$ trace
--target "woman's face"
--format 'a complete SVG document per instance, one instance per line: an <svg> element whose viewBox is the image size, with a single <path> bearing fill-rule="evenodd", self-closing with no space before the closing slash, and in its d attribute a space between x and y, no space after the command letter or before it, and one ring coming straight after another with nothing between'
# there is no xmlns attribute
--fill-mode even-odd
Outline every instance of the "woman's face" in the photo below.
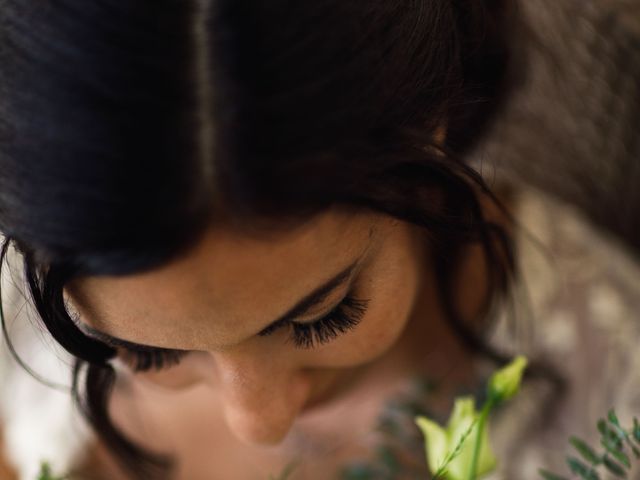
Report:
<svg viewBox="0 0 640 480"><path fill-rule="evenodd" d="M246 443L275 444L284 438L299 413L336 395L354 372L385 353L395 344L407 324L423 278L426 257L424 237L417 227L381 214L332 209L293 230L258 238L227 227L212 228L189 253L161 268L137 275L88 277L72 281L65 290L72 310L76 310L82 327L96 336L101 332L115 338L144 345L189 351L176 366L169 360L161 370L137 373L139 377L174 389L205 382L217 392L229 430ZM123 348L118 348L121 360L133 369L136 360Z"/></svg>

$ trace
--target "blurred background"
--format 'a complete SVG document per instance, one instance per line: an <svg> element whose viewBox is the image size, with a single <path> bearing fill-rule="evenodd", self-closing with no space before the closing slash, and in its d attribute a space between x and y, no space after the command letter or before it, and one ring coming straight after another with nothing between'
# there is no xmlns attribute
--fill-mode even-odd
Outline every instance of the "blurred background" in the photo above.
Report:
<svg viewBox="0 0 640 480"><path fill-rule="evenodd" d="M504 114L477 154L494 164L506 174L537 187L583 210L590 219L616 236L634 250L636 257L640 251L640 96L640 2L636 0L534 0L518 2L529 31L522 31L517 46L517 60L521 62L521 81Z"/></svg>
<svg viewBox="0 0 640 480"><path fill-rule="evenodd" d="M491 132L471 157L489 180L494 167L502 175L526 183L578 208L634 258L640 257L640 84L640 0L522 0L519 5L527 25L514 40L520 80L509 103ZM62 470L80 448L77 444L61 442L53 443L50 438L63 438L71 416L67 402L58 394L23 375L17 376L6 351L0 350L0 419L6 428L0 438L0 451L4 450L3 443L13 445L13 458L44 457L59 459L58 469ZM29 351L29 334L25 334L24 344L18 330L12 334L24 358L35 370L56 381L64 382L66 371L57 371L45 358ZM12 415L12 407L21 399L34 403L31 411L49 417L57 415L58 421L49 423L46 434L33 430L38 424L37 416ZM0 480L18 479L15 471L4 464L0 454ZM51 409L38 408L38 401L44 401ZM20 478L32 478L26 469ZM38 341L46 341L38 334Z"/></svg>

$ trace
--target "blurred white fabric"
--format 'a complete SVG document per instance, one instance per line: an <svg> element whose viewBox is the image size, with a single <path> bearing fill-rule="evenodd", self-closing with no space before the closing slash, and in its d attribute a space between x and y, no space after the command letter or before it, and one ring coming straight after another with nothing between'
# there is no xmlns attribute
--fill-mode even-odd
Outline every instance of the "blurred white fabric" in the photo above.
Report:
<svg viewBox="0 0 640 480"><path fill-rule="evenodd" d="M5 450L3 454L14 466L21 480L36 480L41 461L46 460L56 473L66 473L80 459L93 435L87 424L70 400L70 394L40 383L21 367L10 354L6 340L1 333L0 352L0 423ZM69 386L71 382L72 357L59 347L40 323L31 301L26 299L24 295L28 295L21 266L20 256L11 248L8 254L8 262L3 265L1 282L3 311L11 341L19 355L30 368L49 382Z"/></svg>

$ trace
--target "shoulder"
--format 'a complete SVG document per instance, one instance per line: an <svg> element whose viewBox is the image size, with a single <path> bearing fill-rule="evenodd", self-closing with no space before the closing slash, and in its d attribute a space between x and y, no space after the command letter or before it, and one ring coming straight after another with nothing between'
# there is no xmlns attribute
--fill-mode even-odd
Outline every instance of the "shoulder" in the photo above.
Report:
<svg viewBox="0 0 640 480"><path fill-rule="evenodd" d="M509 464L506 468L513 478L537 478L536 468L559 466L558 470L563 470L569 435L578 435L597 443L596 422L613 407L625 423L630 420L640 404L640 353L637 348L640 338L640 266L636 257L625 245L593 224L577 209L531 188L521 187L516 190L513 212L521 226L516 231L517 256L520 270L513 292L514 310L501 311L491 341L514 353L523 353L548 365L566 380L566 391L560 396L542 382L534 382L523 388L521 394L495 421L496 440L501 451L508 452Z"/></svg>
<svg viewBox="0 0 640 480"><path fill-rule="evenodd" d="M516 191L515 215L522 228L517 229L516 240L520 270L520 287L529 295L531 312L537 318L536 323L547 328L552 328L560 321L567 323L571 316L575 321L576 327L585 333L589 330L612 335L623 330L628 334L637 335L640 331L640 324L635 317L640 308L640 265L638 257L620 241L595 225L579 209L532 189L523 187ZM575 345L568 335L565 344L556 348L565 349Z"/></svg>

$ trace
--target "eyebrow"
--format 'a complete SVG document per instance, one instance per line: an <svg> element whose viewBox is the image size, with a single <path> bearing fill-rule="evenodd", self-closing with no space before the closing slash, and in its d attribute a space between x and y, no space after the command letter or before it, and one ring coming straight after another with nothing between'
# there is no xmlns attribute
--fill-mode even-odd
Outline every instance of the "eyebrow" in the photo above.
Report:
<svg viewBox="0 0 640 480"><path fill-rule="evenodd" d="M305 313L313 307L323 303L328 296L345 283L360 264L368 249L368 247L356 260L309 293L305 295L292 307L280 317L261 330L257 335L262 336L267 336ZM120 347L128 350L142 352L155 352L159 351L168 352L185 352L188 350L160 347L156 347L132 342L118 338L96 329L84 323L82 323L79 327L83 332L97 340L101 341L112 347Z"/></svg>
<svg viewBox="0 0 640 480"><path fill-rule="evenodd" d="M272 322L257 334L263 336L268 335L285 324L289 323L306 312L313 307L323 303L326 298L349 279L352 273L359 264L362 256L324 283L299 300L294 306L278 319Z"/></svg>

